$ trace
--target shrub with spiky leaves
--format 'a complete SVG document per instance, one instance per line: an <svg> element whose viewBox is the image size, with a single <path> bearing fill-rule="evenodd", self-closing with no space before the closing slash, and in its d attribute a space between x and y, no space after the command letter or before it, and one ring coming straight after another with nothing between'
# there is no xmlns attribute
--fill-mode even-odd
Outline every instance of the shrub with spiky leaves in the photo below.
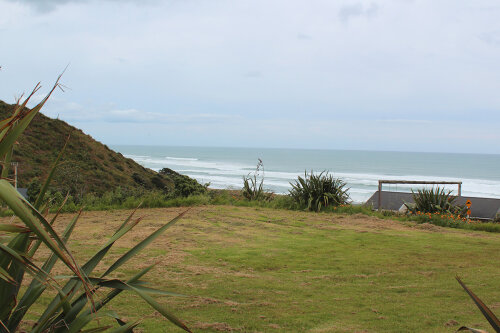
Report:
<svg viewBox="0 0 500 333"><path fill-rule="evenodd" d="M320 211L322 208L330 206L334 207L346 204L348 203L350 198L348 192L349 188L346 188L346 184L342 179L336 178L324 171L315 175L312 171L309 175L306 171L303 178L299 176L295 183L290 183L292 188L289 192L290 196L301 206L311 211Z"/></svg>
<svg viewBox="0 0 500 333"><path fill-rule="evenodd" d="M273 194L264 190L264 181L265 175L264 166L262 161L259 157L256 169L253 174L249 173L248 175L243 177L243 184L242 193L243 197L250 201L255 200L270 200Z"/></svg>
<svg viewBox="0 0 500 333"><path fill-rule="evenodd" d="M404 203L408 210L408 212L415 214L418 212L427 213L439 213L462 214L465 208L455 204L456 197L450 194L453 192L450 190L446 191L445 189L438 186L438 187L430 189L420 189L416 192L412 191L412 196L415 204Z"/></svg>
<svg viewBox="0 0 500 333"><path fill-rule="evenodd" d="M112 332L131 332L140 322L125 322L113 311L103 310L104 306L123 291L130 291L136 294L162 315L183 330L191 332L184 324L154 299L151 295L178 295L174 293L146 287L141 279L153 266L148 267L126 280L113 279L111 274L137 254L178 220L185 212L162 226L124 254L102 273L97 275L94 270L110 250L114 243L139 223L140 218L134 219L132 213L100 249L86 262L82 265L76 261L66 244L79 218L81 211L71 220L61 235L55 232L52 226L57 219L64 202L52 219L48 220L41 212L45 210L44 197L62 153L60 153L40 190L37 198L32 205L22 197L6 178L12 154L12 146L27 127L58 85L59 78L51 91L37 106L30 110L25 108L28 101L39 89L39 84L22 104L18 103L12 116L0 121L0 157L3 161L2 178L0 182L0 200L14 212L18 219L0 224L0 332L14 332L18 330L30 308L39 301L40 296L48 289L55 291L56 295L31 327L30 332L82 332L89 323L94 322L91 332L100 332L108 330ZM49 249L50 254L41 267L32 260L42 244ZM51 270L59 260L71 271L71 275L63 277L52 275ZM103 326L98 323L95 328L96 318L110 316L116 320L116 326ZM96 290L109 290L102 298L97 297ZM20 287L23 282L27 287L22 293Z"/></svg>

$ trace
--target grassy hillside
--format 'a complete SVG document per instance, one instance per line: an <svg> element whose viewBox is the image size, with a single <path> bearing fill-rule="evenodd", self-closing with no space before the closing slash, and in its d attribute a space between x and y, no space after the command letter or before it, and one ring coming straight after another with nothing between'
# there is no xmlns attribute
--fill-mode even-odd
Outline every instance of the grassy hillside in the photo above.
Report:
<svg viewBox="0 0 500 333"><path fill-rule="evenodd" d="M152 243L150 247L113 275L120 279L155 262L159 263L146 279L154 286L192 296L188 297L154 296L198 332L454 332L463 324L492 331L490 327L468 296L454 279L456 273L498 314L500 310L500 292L498 285L500 254L500 234L449 229L426 224L405 223L361 215L350 216L259 208L224 206L193 207L183 219ZM79 260L87 259L92 251L100 248L130 211L85 212L68 244ZM109 265L133 245L184 209L140 209L136 215L145 217L132 232L117 243L105 262ZM142 319L143 332L180 332L131 293L125 293L124 297L113 301L110 307L131 319ZM56 227L61 231L73 215L64 215Z"/></svg>
<svg viewBox="0 0 500 333"><path fill-rule="evenodd" d="M19 162L18 173L19 187L26 187L35 179L43 180L53 162L62 148L66 139L70 135L69 141L63 157L63 163L58 169L53 182L55 189L64 193L68 191L74 196L78 197L90 192L100 194L114 189L119 186L126 188L133 188L156 189L167 191L172 191L176 180L180 175L174 172L163 175L157 173L140 165L119 153L113 151L80 130L58 119L52 119L39 113L20 139L15 147L13 161ZM8 117L13 112L13 106L0 101L0 120Z"/></svg>

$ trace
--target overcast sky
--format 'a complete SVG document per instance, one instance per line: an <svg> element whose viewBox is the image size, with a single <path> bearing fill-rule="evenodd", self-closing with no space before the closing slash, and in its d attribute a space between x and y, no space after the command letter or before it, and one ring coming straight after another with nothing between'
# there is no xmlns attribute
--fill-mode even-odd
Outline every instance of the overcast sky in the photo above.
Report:
<svg viewBox="0 0 500 333"><path fill-rule="evenodd" d="M57 91L43 111L46 115L63 119L107 144L133 144L270 147L500 153L500 2L496 0L389 0L385 1L283 0L131 0L127 1L45 0L0 0L0 99L10 103L41 80L45 93L63 69L70 64L61 81L70 88L64 92Z"/></svg>

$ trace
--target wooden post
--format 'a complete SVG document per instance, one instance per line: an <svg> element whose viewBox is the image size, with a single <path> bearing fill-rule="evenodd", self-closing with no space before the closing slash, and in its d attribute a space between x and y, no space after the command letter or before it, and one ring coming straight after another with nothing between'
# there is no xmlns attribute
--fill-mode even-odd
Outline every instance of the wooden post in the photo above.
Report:
<svg viewBox="0 0 500 333"><path fill-rule="evenodd" d="M378 194L378 211L381 211L381 205L382 199L381 201L382 191L382 183L379 179Z"/></svg>
<svg viewBox="0 0 500 333"><path fill-rule="evenodd" d="M461 191L462 183L458 183L458 197L461 197Z"/></svg>

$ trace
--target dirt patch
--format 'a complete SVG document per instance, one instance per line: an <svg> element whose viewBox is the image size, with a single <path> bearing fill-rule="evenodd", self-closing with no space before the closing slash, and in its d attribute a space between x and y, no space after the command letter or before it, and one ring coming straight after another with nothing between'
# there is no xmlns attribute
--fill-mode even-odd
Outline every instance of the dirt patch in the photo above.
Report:
<svg viewBox="0 0 500 333"><path fill-rule="evenodd" d="M417 229L432 231L437 232L447 232L447 230L445 228L431 224L432 223L420 223L422 224L417 224L413 227Z"/></svg>
<svg viewBox="0 0 500 333"><path fill-rule="evenodd" d="M454 320L451 320L447 322L443 325L446 327L451 327L459 325L459 323L458 322Z"/></svg>
<svg viewBox="0 0 500 333"><path fill-rule="evenodd" d="M405 225L397 221L382 219L375 217L360 214L356 214L351 216L346 216L342 219L333 218L332 221L334 225L341 226L344 228L351 229L361 232L371 232L383 230L411 230L411 227Z"/></svg>

